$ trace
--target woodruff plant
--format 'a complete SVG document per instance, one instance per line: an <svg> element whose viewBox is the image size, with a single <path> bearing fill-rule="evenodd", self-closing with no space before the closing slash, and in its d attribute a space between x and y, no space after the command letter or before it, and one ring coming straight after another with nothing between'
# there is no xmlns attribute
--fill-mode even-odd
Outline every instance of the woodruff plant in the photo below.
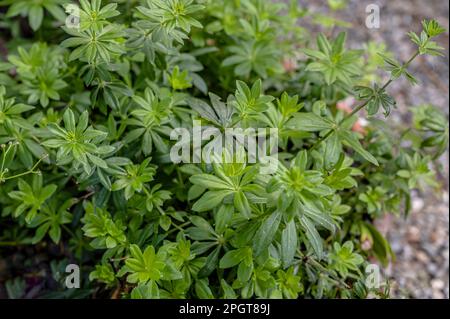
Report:
<svg viewBox="0 0 450 319"><path fill-rule="evenodd" d="M382 110L386 118L395 107L395 99L388 92L389 84L401 77L417 82L408 69L418 55L440 55L442 51L433 38L446 31L434 20L423 20L421 32L408 34L418 51L407 61L399 62L388 52L373 53L384 46L368 45L368 51L346 49L346 32L328 36L319 34L314 45L300 21L307 13L327 27L346 24L307 12L293 1L288 5L262 0L214 0L79 1L78 24L61 25L65 0L48 0L37 2L0 0L7 13L0 26L8 55L0 62L0 252L8 259L20 245L42 250L55 244L60 262L51 264L54 271L70 262L82 265L82 289L66 291L63 286L52 292L60 297L89 296L123 298L365 298L370 294L387 297L387 287L366 285L366 268L374 257L384 265L394 257L389 244L372 222L385 214L408 214L413 189L437 185L430 164L444 152L448 143L448 120L429 104L415 108L412 127L391 127L378 115ZM261 175L259 162L172 163L168 154L175 142L169 137L175 128L192 129L195 120L207 129L257 128L278 129L278 159L273 173ZM362 102L347 113L337 106L340 101L352 95ZM387 80L375 72L380 59L388 72ZM362 128L358 120L366 111L369 123ZM28 21L30 31L21 20Z"/></svg>

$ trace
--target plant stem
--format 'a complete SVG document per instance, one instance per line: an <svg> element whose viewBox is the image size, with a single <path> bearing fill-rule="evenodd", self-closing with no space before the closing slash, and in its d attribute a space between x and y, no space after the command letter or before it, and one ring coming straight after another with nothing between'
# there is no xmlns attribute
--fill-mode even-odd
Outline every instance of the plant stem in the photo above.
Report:
<svg viewBox="0 0 450 319"><path fill-rule="evenodd" d="M64 224L60 225L62 226L64 230L68 233L74 238L75 238L75 235L73 231L69 228L68 227L68 226Z"/></svg>
<svg viewBox="0 0 450 319"><path fill-rule="evenodd" d="M20 245L20 243L13 241L0 241L0 246L16 246Z"/></svg>
<svg viewBox="0 0 450 319"><path fill-rule="evenodd" d="M338 122L337 127L339 127L343 124L349 119L351 118L368 104L372 99L373 98L369 98L369 99L365 101L359 105L350 113L345 116L342 120ZM324 141L336 131L333 129L329 131L325 134L325 135L317 140L309 149L310 151L314 149ZM410 58L407 62L403 64L403 68L407 68L414 59L420 54L419 50L417 50ZM385 90L393 81L391 77L381 88L380 91L381 91Z"/></svg>
<svg viewBox="0 0 450 319"><path fill-rule="evenodd" d="M303 258L294 264L299 264L305 262L314 267L318 269L323 273L325 273L334 278L329 278L331 279L345 288L350 288L348 284L344 281L338 277L335 276L330 270L325 267L318 261L314 258L310 256L301 257Z"/></svg>
<svg viewBox="0 0 450 319"><path fill-rule="evenodd" d="M339 127L354 115L366 106L370 101L370 100L371 99L367 100L363 103L358 106L350 113L345 116L337 125L337 127ZM336 131L333 129L329 131L324 135L324 136L319 139L310 147L310 151L314 149L324 141L331 135Z"/></svg>
<svg viewBox="0 0 450 319"><path fill-rule="evenodd" d="M11 148L13 145L14 144L9 144L7 150L3 152L3 156L0 170L1 174L3 172L6 156L9 152ZM2 148L4 148L4 145L2 145Z"/></svg>
<svg viewBox="0 0 450 319"><path fill-rule="evenodd" d="M40 163L45 157L41 157L30 170L17 174L12 176L4 177L3 180L4 181L11 179L12 179L26 175L33 173L38 173L35 170Z"/></svg>
<svg viewBox="0 0 450 319"><path fill-rule="evenodd" d="M185 231L184 230L183 228L191 224L191 222L189 221L186 222L180 225L172 224L175 228L171 230L166 233L167 236L172 233L176 231L177 230Z"/></svg>

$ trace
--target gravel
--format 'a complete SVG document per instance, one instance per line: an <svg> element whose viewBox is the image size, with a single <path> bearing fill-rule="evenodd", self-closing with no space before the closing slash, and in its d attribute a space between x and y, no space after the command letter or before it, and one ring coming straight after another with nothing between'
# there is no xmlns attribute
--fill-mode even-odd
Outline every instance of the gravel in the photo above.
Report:
<svg viewBox="0 0 450 319"><path fill-rule="evenodd" d="M395 262L391 263L385 271L384 278L389 280L391 287L391 298L449 298L449 205L448 200L449 178L448 151L440 159L441 168L438 173L438 178L443 186L440 191L432 190L414 193L412 211L408 219L388 215L377 224L387 236L397 257ZM448 31L449 27L449 3L445 0L422 1L418 0L400 0L396 1L382 0L371 1L349 0L347 8L334 13L334 17L351 23L352 27L347 29L349 47L360 48L367 41L383 41L398 59L405 61L414 53L415 48L406 33L420 30L420 23L423 19L436 18ZM420 57L411 65L410 70L419 80L419 85L412 87L407 81L401 80L394 82L388 90L396 99L399 108L394 111L390 119L394 123L411 123L410 106L430 103L441 108L448 116L449 110L449 70L448 57L449 41L448 32L437 40L445 49L445 57ZM369 29L364 25L367 16L366 7L370 4L378 5L380 9L380 29ZM308 1L299 0L299 4L313 12L330 13L325 0Z"/></svg>
<svg viewBox="0 0 450 319"><path fill-rule="evenodd" d="M392 284L391 293L392 297L401 298L449 298L449 252L448 229L449 225L448 202L448 192L443 192L441 198L428 194L418 194L414 201L424 202L422 209L415 209L407 219L401 218L387 218L381 222L382 226L387 233L393 250L398 258L386 269L385 274Z"/></svg>

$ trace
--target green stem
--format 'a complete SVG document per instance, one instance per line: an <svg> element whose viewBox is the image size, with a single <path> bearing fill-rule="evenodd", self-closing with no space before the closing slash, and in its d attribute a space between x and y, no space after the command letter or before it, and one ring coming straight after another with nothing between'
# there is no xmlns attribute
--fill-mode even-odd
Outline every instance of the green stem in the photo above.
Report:
<svg viewBox="0 0 450 319"><path fill-rule="evenodd" d="M310 256L301 257L303 258L294 264L299 264L305 262L318 269L323 273L325 273L330 276L329 280L333 280L336 283L346 288L350 288L348 284L344 281L338 277L337 277L329 270L325 267L318 261L312 257Z"/></svg>
<svg viewBox="0 0 450 319"><path fill-rule="evenodd" d="M370 101L370 100L371 99L367 100L363 103L358 106L350 113L345 116L337 125L337 127L339 127L354 115L357 113L367 105ZM311 146L309 150L313 150L335 132L335 130L333 129L329 131L324 135L324 136L319 139Z"/></svg>
<svg viewBox="0 0 450 319"><path fill-rule="evenodd" d="M25 172L20 173L18 174L6 177L3 178L3 181L10 180L8 179L13 179L19 177L34 173L39 173L36 171L35 170L40 163L45 157L43 157L39 159L31 169Z"/></svg>
<svg viewBox="0 0 450 319"><path fill-rule="evenodd" d="M191 222L189 221L186 222L180 225L177 225L173 223L172 224L175 228L171 230L166 233L167 236L172 233L176 231L176 230L183 231L185 230L183 228L191 224Z"/></svg>
<svg viewBox="0 0 450 319"><path fill-rule="evenodd" d="M373 99L371 98L358 105L351 113L350 113L345 116L342 120L338 122L337 127L339 127L361 110ZM314 149L324 141L335 132L334 128L333 130L328 131L324 136L319 139L311 146L309 150L313 150ZM421 53L417 50L410 58L407 62L403 64L403 68L407 68L410 64L410 63ZM381 88L380 90L382 91L386 89L393 81L391 77Z"/></svg>
<svg viewBox="0 0 450 319"><path fill-rule="evenodd" d="M75 238L76 237L73 231L70 229L64 224L61 225L66 232L70 234L72 238Z"/></svg>
<svg viewBox="0 0 450 319"><path fill-rule="evenodd" d="M20 243L13 241L0 241L0 246L16 246L21 245Z"/></svg>
<svg viewBox="0 0 450 319"><path fill-rule="evenodd" d="M3 172L5 160L6 158L6 156L10 150L13 144L9 144L7 149L3 153L2 163L1 165L0 172ZM2 149L4 146L5 145L2 145Z"/></svg>

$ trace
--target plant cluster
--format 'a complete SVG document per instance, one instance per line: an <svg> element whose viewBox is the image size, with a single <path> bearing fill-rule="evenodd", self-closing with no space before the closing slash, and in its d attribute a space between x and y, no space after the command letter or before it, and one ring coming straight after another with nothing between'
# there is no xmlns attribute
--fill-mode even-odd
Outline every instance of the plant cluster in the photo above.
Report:
<svg viewBox="0 0 450 319"><path fill-rule="evenodd" d="M387 117L395 108L395 99L388 92L389 83L403 76L413 84L417 82L408 69L418 55L440 55L442 50L433 38L446 31L434 20L422 21L422 32L408 34L418 51L408 61L399 62L382 45L370 44L359 50L346 49L346 32L334 32L342 23L298 7L296 0L287 5L265 0L150 0L118 1L80 0L76 11L68 0L3 0L0 27L6 39L7 56L0 62L0 255L12 254L17 246L59 247L62 258L51 267L62 273L66 263L80 264L83 289L68 291L61 284L59 297L96 296L131 298L364 298L371 294L386 296L386 286L368 287L366 267L374 257L384 265L394 256L387 241L372 222L387 213L407 215L411 205L411 191L429 185L437 187L432 163L445 151L448 141L448 120L429 104L415 109L413 126L390 128L380 113ZM191 128L195 119L205 127L278 129L278 159L274 174L260 174L261 163L171 163L168 154L175 142L169 137L173 128ZM308 16L323 26L329 35L319 34L314 42L307 29L297 22ZM352 95L361 101L350 113L338 108L339 102ZM358 115L366 110L369 124L357 130ZM8 282L9 292L24 286L17 280ZM389 78L377 73L380 65L385 67ZM338 9L341 1L330 1L331 8Z"/></svg>

